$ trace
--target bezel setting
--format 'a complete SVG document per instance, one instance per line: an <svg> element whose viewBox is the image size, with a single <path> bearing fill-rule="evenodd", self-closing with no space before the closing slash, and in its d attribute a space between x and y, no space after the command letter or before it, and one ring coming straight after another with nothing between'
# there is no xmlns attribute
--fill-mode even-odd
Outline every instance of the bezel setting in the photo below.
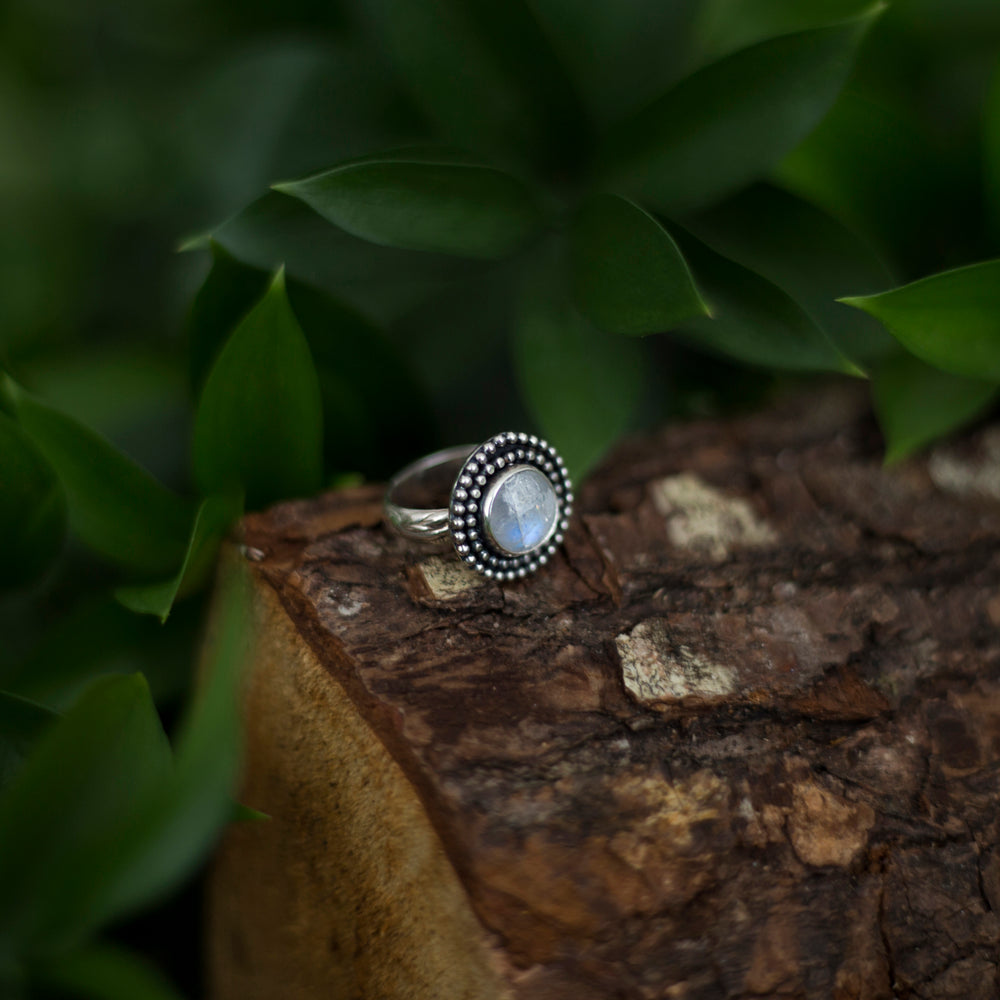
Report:
<svg viewBox="0 0 1000 1000"><path fill-rule="evenodd" d="M503 432L495 435L473 450L460 469L452 490L449 505L449 531L457 554L469 567L489 578L510 581L521 579L536 571L554 555L563 540L572 511L573 498L571 482L562 459L553 447L536 436L518 432ZM484 520L490 497L513 469L522 466L530 466L540 472L549 480L555 493L558 509L554 524L544 539L535 547L522 554L512 555L494 542Z"/></svg>

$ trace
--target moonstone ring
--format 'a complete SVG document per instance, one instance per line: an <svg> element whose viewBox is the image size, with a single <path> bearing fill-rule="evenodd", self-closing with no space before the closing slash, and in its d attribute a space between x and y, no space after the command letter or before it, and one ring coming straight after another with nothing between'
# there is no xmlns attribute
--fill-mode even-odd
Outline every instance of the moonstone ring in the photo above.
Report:
<svg viewBox="0 0 1000 1000"><path fill-rule="evenodd" d="M548 443L526 433L502 432L478 446L460 446L433 453L405 467L389 483L384 502L385 519L403 536L426 540L449 535L459 557L473 569L487 577L510 581L525 577L546 563L561 544L572 509L571 485L563 460ZM454 476L447 507L406 506L407 494L419 494L421 484L450 473Z"/></svg>

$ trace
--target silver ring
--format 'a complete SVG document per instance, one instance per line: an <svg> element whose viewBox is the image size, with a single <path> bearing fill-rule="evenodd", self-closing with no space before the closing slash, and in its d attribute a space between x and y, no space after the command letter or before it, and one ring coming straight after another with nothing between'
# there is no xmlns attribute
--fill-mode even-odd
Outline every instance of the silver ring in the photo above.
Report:
<svg viewBox="0 0 1000 1000"><path fill-rule="evenodd" d="M403 468L389 483L383 504L386 521L401 535L421 541L449 536L458 555L469 567L490 578L514 581L538 570L556 552L570 521L573 499L571 483L563 461L554 448L545 441L526 433L502 432L479 445L453 447L429 455ZM447 507L426 507L404 504L407 492L414 493L422 480L443 476L451 465L456 468Z"/></svg>

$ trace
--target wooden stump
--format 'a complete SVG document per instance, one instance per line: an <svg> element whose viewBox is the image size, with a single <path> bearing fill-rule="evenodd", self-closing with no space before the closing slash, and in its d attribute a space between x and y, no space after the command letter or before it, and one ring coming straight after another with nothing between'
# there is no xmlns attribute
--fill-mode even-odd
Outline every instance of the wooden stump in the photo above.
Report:
<svg viewBox="0 0 1000 1000"><path fill-rule="evenodd" d="M877 432L855 396L835 394L790 403L765 415L678 427L624 444L583 488L564 553L529 581L502 585L469 574L444 550L420 549L380 525L380 489L365 486L247 517L243 551L255 579L254 671L247 693L248 756L243 801L274 818L233 828L217 858L211 889L210 968L216 1000L313 997L388 1000L684 998L995 998L1000 995L1000 788L1000 434L994 429L889 472L881 468Z"/></svg>

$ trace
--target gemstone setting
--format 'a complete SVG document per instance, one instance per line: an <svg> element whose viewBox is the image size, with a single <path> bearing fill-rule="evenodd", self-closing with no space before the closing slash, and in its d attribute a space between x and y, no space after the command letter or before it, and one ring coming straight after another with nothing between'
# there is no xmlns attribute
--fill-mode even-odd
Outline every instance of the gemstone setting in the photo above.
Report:
<svg viewBox="0 0 1000 1000"><path fill-rule="evenodd" d="M449 522L453 543L460 558L473 569L490 578L509 581L520 579L537 570L555 554L569 524L573 499L570 481L563 461L552 446L532 435L504 431L492 437L469 454L455 480L449 507Z"/></svg>

